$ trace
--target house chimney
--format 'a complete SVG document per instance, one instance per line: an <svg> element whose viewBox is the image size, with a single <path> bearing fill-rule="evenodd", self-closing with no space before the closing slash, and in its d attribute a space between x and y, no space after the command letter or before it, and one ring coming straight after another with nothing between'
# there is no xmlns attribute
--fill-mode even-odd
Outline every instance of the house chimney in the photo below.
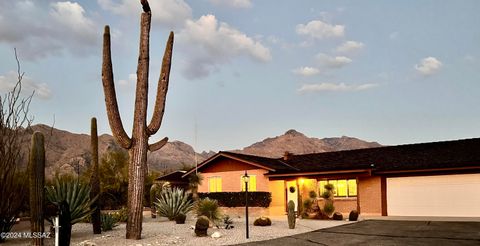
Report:
<svg viewBox="0 0 480 246"><path fill-rule="evenodd" d="M288 161L293 154L287 151L285 151L284 154L283 159L284 161Z"/></svg>

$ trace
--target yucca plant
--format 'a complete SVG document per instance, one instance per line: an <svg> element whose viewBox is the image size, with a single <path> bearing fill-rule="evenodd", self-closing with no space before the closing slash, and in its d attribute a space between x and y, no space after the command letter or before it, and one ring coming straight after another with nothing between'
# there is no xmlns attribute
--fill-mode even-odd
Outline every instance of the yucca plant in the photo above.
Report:
<svg viewBox="0 0 480 246"><path fill-rule="evenodd" d="M96 200L98 196L90 200L90 186L82 183L77 179L68 179L56 178L53 186L47 186L45 190L45 194L48 201L52 203L57 204L62 201L66 201L69 205L71 216L71 225L80 222L92 214L93 210L91 206Z"/></svg>
<svg viewBox="0 0 480 246"><path fill-rule="evenodd" d="M167 217L170 221L174 220L177 215L181 213L186 215L193 207L193 201L189 198L189 194L184 191L184 190L180 188L175 187L173 188L166 188L162 190L159 197L155 203L155 205L157 208L157 214L162 217Z"/></svg>
<svg viewBox="0 0 480 246"><path fill-rule="evenodd" d="M195 208L197 217L198 216L205 216L209 218L212 222L220 220L222 217L220 209L218 203L218 201L214 199L209 199L208 197L197 201Z"/></svg>
<svg viewBox="0 0 480 246"><path fill-rule="evenodd" d="M102 231L107 231L111 230L115 227L118 226L117 222L118 222L115 217L115 216L109 213L102 213L101 216L101 227Z"/></svg>

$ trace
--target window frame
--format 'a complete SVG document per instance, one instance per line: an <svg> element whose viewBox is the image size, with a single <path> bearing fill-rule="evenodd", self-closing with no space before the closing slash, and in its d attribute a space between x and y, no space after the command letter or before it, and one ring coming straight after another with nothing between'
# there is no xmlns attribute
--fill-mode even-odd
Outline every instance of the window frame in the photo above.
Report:
<svg viewBox="0 0 480 246"><path fill-rule="evenodd" d="M334 197L337 198L357 198L358 196L358 183L356 178L347 178L343 179L327 179L317 180L318 190L320 196L325 190L322 185L319 184L322 182L327 182L323 185L327 184L334 183L335 190L334 191ZM345 180L346 184L346 195L344 196L339 196L337 193L338 181L340 181L341 180ZM351 191L350 190L350 185L349 181L353 181L351 180L355 181L355 195L350 195Z"/></svg>
<svg viewBox="0 0 480 246"><path fill-rule="evenodd" d="M257 191L257 175L248 175L250 178L248 185L248 191L254 192ZM241 192L245 192L245 182L243 180L243 176L244 175L240 176L240 188ZM251 182L253 176L255 180L255 186L253 190L251 187Z"/></svg>
<svg viewBox="0 0 480 246"><path fill-rule="evenodd" d="M209 193L222 192L223 190L223 180L221 176L212 176L208 177L208 191ZM213 192L211 189L211 180L213 179L215 184L214 186L215 188ZM220 180L220 190L217 188L219 187L218 183Z"/></svg>

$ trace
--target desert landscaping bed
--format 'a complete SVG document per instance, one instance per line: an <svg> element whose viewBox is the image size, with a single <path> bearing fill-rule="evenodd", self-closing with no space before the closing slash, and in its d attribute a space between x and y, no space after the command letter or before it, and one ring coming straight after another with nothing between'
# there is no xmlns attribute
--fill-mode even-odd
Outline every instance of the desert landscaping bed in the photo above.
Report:
<svg viewBox="0 0 480 246"><path fill-rule="evenodd" d="M297 220L297 224L295 229L289 229L286 216L278 217L271 217L272 221L272 226L263 227L253 226L254 217L250 218L249 228L250 236L249 240L245 238L245 217L238 217L233 218L233 229L213 228L208 229L208 233L209 237L197 237L194 232L195 218L189 216L184 224L177 224L164 218L151 219L145 215L141 240L129 240L125 239L125 224L121 223L111 231L104 232L100 235L93 235L91 224L81 223L75 224L72 229L71 245L131 245L135 246L162 245L228 245L256 241L266 240L315 230L325 228L351 223L346 221L332 221L301 219ZM12 239L7 241L4 245L29 245L29 240L25 239ZM20 231L28 231L28 225L21 226L17 225L12 229ZM209 236L218 231L222 236L219 238L213 238ZM54 245L54 239L47 239L45 245Z"/></svg>

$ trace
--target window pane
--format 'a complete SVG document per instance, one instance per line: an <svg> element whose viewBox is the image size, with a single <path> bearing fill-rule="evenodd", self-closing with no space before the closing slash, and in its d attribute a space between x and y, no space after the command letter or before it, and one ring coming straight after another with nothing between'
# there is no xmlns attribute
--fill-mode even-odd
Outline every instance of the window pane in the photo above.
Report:
<svg viewBox="0 0 480 246"><path fill-rule="evenodd" d="M336 189L337 193L336 195L341 197L345 197L347 194L347 180L338 180Z"/></svg>
<svg viewBox="0 0 480 246"><path fill-rule="evenodd" d="M210 177L208 178L209 184L209 192L215 192L216 190L215 179L214 177Z"/></svg>
<svg viewBox="0 0 480 246"><path fill-rule="evenodd" d="M324 186L327 184L327 181L323 180L318 182L319 186L318 184L319 192L319 196L321 196L325 190Z"/></svg>
<svg viewBox="0 0 480 246"><path fill-rule="evenodd" d="M222 178L220 177L216 177L216 192L221 192L222 190Z"/></svg>
<svg viewBox="0 0 480 246"><path fill-rule="evenodd" d="M251 177L250 175L249 184L249 191L256 191L256 177L257 176L253 175Z"/></svg>
<svg viewBox="0 0 480 246"><path fill-rule="evenodd" d="M352 179L348 180L348 196L357 196L357 184L355 179Z"/></svg>

